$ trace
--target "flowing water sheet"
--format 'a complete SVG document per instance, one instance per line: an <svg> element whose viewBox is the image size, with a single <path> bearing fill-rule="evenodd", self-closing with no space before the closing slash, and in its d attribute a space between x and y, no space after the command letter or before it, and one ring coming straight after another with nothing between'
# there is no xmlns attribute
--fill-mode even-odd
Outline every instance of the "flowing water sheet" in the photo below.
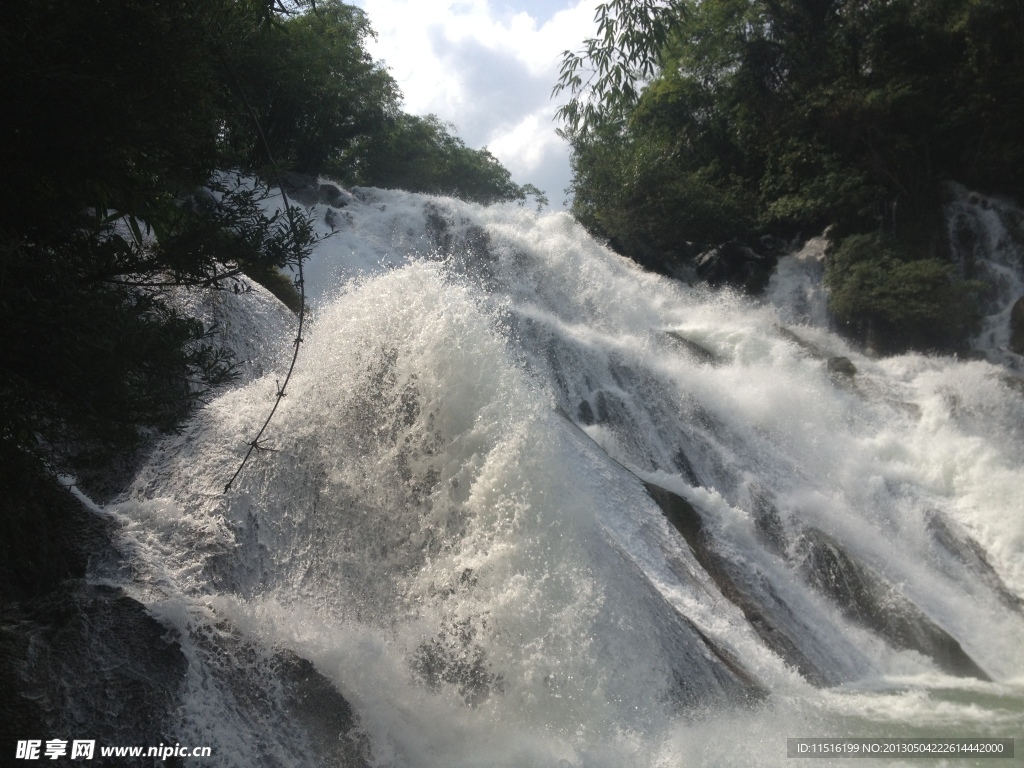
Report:
<svg viewBox="0 0 1024 768"><path fill-rule="evenodd" d="M329 745L339 725L324 713L347 705L321 691L319 709L296 705L295 670L325 679L352 707L352 742L371 765L408 767L785 765L787 736L1021 736L1024 713L1024 397L994 364L910 355L882 360L865 359L818 323L815 306L780 307L647 274L588 237L569 217L365 189L347 207L328 216L336 233L323 241L307 271L315 309L292 382L260 451L227 495L222 492L277 389L274 372L223 394L157 450L128 492L106 511L120 521L133 572L120 582L177 636L188 663L176 732L182 742L210 744L222 765L311 765L341 761ZM255 320L253 338L282 331Z"/></svg>

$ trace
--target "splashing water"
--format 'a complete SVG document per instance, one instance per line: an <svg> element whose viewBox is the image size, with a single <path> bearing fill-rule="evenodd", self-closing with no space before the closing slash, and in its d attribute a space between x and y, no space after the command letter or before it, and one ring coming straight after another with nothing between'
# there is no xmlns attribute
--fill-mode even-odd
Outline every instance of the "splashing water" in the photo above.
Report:
<svg viewBox="0 0 1024 768"><path fill-rule="evenodd" d="M224 394L198 414L183 434L163 442L128 492L106 511L118 519L134 569L125 587L179 637L189 666L176 735L211 746L223 765L309 765L326 759L305 725L290 719L276 659L281 650L312 663L352 705L369 763L380 766L577 766L784 765L787 736L1014 736L1024 723L1024 399L993 364L910 355L882 360L864 358L818 324L791 325L815 312L697 289L645 272L592 240L568 216L363 189L359 199L331 218L339 231L323 242L306 272L316 311L294 378L260 453L227 496L220 492L276 389L271 373ZM288 334L256 313L251 338ZM856 372L829 364L846 357Z"/></svg>

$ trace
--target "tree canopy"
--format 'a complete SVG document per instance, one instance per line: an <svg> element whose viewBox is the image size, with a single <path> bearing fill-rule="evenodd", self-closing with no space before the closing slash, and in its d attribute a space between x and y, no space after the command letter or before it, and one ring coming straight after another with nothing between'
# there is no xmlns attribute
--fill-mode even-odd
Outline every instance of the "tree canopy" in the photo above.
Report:
<svg viewBox="0 0 1024 768"><path fill-rule="evenodd" d="M1020 196L1024 190L1024 48L1024 6L1011 0L675 0L613 0L598 7L599 34L577 52L565 52L560 88L574 97L560 112L573 150L574 211L584 224L627 254L653 266L672 265L704 245L765 232L787 236L818 231L831 224L836 243L849 234L876 232L900 261L944 258L936 227L944 180L955 180L983 191ZM840 285L844 274L832 271L830 283ZM873 302L860 302L861 311L870 315Z"/></svg>
<svg viewBox="0 0 1024 768"><path fill-rule="evenodd" d="M200 324L176 313L166 291L173 286L227 287L240 270L269 275L306 257L313 242L311 223L301 210L269 215L258 202L262 188L230 182L230 170L273 181L278 169L315 174L331 171L363 184L394 184L486 202L525 199L531 188L518 186L489 152L468 148L435 119L404 116L396 82L365 50L372 31L363 11L336 0L45 0L6 7L0 49L0 155L5 171L0 221L0 466L24 466L7 458L31 455L54 471L76 472L132 451L147 433L174 429L205 392L231 375L231 363Z"/></svg>

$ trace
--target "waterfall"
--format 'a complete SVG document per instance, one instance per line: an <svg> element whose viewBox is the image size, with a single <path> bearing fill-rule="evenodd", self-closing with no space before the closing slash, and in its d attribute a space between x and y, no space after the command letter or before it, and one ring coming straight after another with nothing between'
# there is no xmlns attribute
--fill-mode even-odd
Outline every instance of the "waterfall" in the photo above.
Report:
<svg viewBox="0 0 1024 768"><path fill-rule="evenodd" d="M947 191L948 198L945 211L951 249L966 276L980 280L986 286L981 299L982 326L971 346L990 360L1018 370L1024 369L1020 356L1007 354L1010 338L1010 315L1015 302L1024 297L1024 211L1007 201L974 193L959 185L949 184Z"/></svg>
<svg viewBox="0 0 1024 768"><path fill-rule="evenodd" d="M181 743L210 745L219 765L509 766L785 765L787 736L1014 736L1024 723L1024 394L994 363L912 355L870 360L827 329L821 302L795 265L761 302L648 274L589 237L568 215L361 189L341 211L317 207L325 237L305 272L314 310L292 382L259 452L227 495L223 491L281 379L261 357L248 381L211 401L181 433L161 443L130 488L103 512L119 523L119 545L130 566L104 576L143 604L179 643L186 665L171 731ZM264 310L247 313L256 356L289 344L288 325ZM259 291L226 297L238 306L266 300Z"/></svg>

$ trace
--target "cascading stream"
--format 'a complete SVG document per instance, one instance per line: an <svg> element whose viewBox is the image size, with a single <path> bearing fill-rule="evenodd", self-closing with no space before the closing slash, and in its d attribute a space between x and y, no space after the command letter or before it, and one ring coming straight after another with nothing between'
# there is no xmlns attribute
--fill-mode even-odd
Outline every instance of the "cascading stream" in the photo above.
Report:
<svg viewBox="0 0 1024 768"><path fill-rule="evenodd" d="M258 456L227 496L220 492L275 390L273 373L224 393L157 451L125 496L107 510L120 521L134 568L126 588L179 635L188 664L177 733L238 765L308 765L324 759L319 727L291 703L287 669L308 661L351 703L370 764L384 766L574 766L783 765L786 736L1015 735L1024 723L1024 465L1024 398L993 363L909 355L881 360L865 358L819 324L813 298L783 308L650 275L588 237L568 216L364 189L342 212L318 211L335 226L305 272L315 311L295 375ZM252 338L283 331L251 311Z"/></svg>
<svg viewBox="0 0 1024 768"><path fill-rule="evenodd" d="M1024 297L1024 211L1006 201L973 193L959 185L949 184L947 190L948 200L945 209L950 246L965 275L982 281L986 288L981 297L982 311L981 329L972 341L972 347L993 362L1021 371L1024 367L1020 355L1007 354L1010 338L1010 316L1014 304Z"/></svg>

